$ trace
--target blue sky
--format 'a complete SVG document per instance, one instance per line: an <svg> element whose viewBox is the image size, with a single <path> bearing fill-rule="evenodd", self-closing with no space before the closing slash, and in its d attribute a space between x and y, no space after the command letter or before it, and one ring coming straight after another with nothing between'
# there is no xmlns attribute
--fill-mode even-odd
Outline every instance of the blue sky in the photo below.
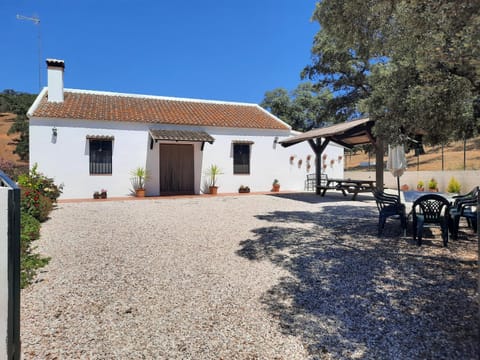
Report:
<svg viewBox="0 0 480 360"><path fill-rule="evenodd" d="M0 90L7 89L37 93L39 88L38 26L30 21L16 19L17 14L30 17L36 14L40 19L42 58L41 66L42 86L46 85L45 58L65 59L65 87L83 89L205 99L260 103L266 91L279 87L294 89L300 81L300 73L304 66L310 63L310 50L314 36L320 25L309 22L317 1L281 0L245 0L241 1L219 0L185 1L141 0L0 0L0 29L3 53L0 57Z"/></svg>

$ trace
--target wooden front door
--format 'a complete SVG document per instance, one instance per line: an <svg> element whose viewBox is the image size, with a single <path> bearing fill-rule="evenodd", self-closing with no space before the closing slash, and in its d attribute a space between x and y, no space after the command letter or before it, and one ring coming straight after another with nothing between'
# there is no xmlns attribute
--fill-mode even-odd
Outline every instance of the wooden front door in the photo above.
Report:
<svg viewBox="0 0 480 360"><path fill-rule="evenodd" d="M160 195L185 194L194 194L194 147L190 144L175 145L171 144L160 144Z"/></svg>

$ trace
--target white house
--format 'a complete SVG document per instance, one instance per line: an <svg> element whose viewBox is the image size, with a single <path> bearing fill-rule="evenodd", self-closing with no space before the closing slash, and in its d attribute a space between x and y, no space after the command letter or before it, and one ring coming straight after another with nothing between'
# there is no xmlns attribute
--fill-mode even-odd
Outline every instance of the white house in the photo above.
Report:
<svg viewBox="0 0 480 360"><path fill-rule="evenodd" d="M303 190L306 174L315 172L314 152L307 143L286 149L277 143L297 133L287 124L255 104L139 95L68 89L64 88L64 64L63 60L47 59L48 86L42 90L28 112L30 123L30 167L37 163L39 171L65 185L62 198L90 198L95 191L106 189L110 197L130 195L132 191L131 170L140 167L146 168L149 174L146 186L146 196L174 194L199 194L205 191L208 178L205 172L212 164L218 165L223 173L218 180L219 192L236 192L240 185L250 186L251 191L270 191L273 179L278 179L282 190ZM343 147L330 144L326 151L329 161L325 171L330 177L343 177Z"/></svg>

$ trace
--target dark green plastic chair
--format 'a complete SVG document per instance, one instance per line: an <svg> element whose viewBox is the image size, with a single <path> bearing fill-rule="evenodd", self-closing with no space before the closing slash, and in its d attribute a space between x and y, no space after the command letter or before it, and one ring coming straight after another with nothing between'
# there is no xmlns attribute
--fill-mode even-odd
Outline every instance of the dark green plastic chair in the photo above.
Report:
<svg viewBox="0 0 480 360"><path fill-rule="evenodd" d="M456 196L454 198L454 203L449 212L450 214L450 230L452 235L452 239L458 239L458 234L460 218L464 217L467 221L468 226L473 228L476 233L477 229L477 213L478 209L476 209L478 192L480 187L476 186L468 194Z"/></svg>
<svg viewBox="0 0 480 360"><path fill-rule="evenodd" d="M387 218L392 217L397 218L400 220L404 235L406 235L406 218L405 205L400 202L399 196L384 193L375 189L373 192L379 212L378 236L382 236L383 231Z"/></svg>
<svg viewBox="0 0 480 360"><path fill-rule="evenodd" d="M415 200L412 207L413 231L413 240L417 242L417 245L421 246L422 240L423 228L425 224L435 224L441 226L443 245L447 247L448 241L449 215L449 210L450 204L448 200L442 196L437 194L426 194Z"/></svg>

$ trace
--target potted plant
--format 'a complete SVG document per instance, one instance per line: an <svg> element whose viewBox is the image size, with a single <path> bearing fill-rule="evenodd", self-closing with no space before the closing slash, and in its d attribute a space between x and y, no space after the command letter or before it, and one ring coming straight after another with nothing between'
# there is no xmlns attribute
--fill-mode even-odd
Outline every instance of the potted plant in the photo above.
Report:
<svg viewBox="0 0 480 360"><path fill-rule="evenodd" d="M213 195L216 195L218 191L217 181L219 175L223 174L221 170L217 165L213 164L207 169L206 174L210 178L209 189L209 193Z"/></svg>
<svg viewBox="0 0 480 360"><path fill-rule="evenodd" d="M134 189L137 197L144 197L145 195L145 182L148 178L148 174L145 168L141 167L138 167L130 172L133 177L131 180Z"/></svg>
<svg viewBox="0 0 480 360"><path fill-rule="evenodd" d="M418 180L417 187L417 191L424 191L424 182L420 180L419 182Z"/></svg>
<svg viewBox="0 0 480 360"><path fill-rule="evenodd" d="M279 179L274 179L273 183L272 184L272 191L275 192L279 192L280 188L280 184L278 180Z"/></svg>
<svg viewBox="0 0 480 360"><path fill-rule="evenodd" d="M429 191L437 192L438 190L437 184L438 186L438 184L436 180L432 177L429 181L428 183L428 187Z"/></svg>
<svg viewBox="0 0 480 360"><path fill-rule="evenodd" d="M100 194L100 198L105 199L107 198L107 190L105 189L101 189Z"/></svg>
<svg viewBox="0 0 480 360"><path fill-rule="evenodd" d="M240 185L239 189L238 190L239 193L248 193L250 192L250 188L248 186Z"/></svg>
<svg viewBox="0 0 480 360"><path fill-rule="evenodd" d="M407 184L403 184L400 189L403 191L407 191L409 190L409 186Z"/></svg>
<svg viewBox="0 0 480 360"><path fill-rule="evenodd" d="M95 191L93 194L93 198L96 199L100 199L100 195L101 196L99 191Z"/></svg>
<svg viewBox="0 0 480 360"><path fill-rule="evenodd" d="M452 193L459 194L461 189L461 186L459 182L452 176L449 182L447 187L447 191L448 193Z"/></svg>

